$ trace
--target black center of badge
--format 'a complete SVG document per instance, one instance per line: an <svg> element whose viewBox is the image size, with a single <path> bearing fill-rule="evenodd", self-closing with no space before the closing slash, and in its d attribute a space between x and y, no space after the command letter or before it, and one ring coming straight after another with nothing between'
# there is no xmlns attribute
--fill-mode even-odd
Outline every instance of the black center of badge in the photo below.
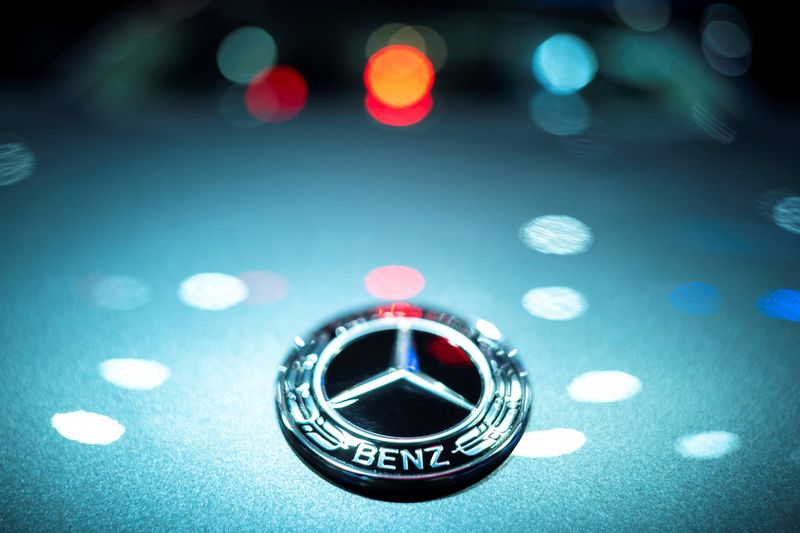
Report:
<svg viewBox="0 0 800 533"><path fill-rule="evenodd" d="M372 308L329 323L306 339L295 338L295 345L279 372L276 401L282 429L293 449L310 465L331 481L370 496L398 500L426 499L463 488L492 471L507 457L525 429L531 398L526 376L517 359L517 351L503 344L497 328L485 321L467 322L449 314L398 303L388 308Z"/></svg>

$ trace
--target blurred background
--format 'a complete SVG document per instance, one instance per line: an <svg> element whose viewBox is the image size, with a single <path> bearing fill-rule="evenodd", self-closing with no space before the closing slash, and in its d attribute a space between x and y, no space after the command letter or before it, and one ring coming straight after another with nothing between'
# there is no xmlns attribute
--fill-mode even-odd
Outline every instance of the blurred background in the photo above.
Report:
<svg viewBox="0 0 800 533"><path fill-rule="evenodd" d="M741 123L755 117L779 120L798 105L793 81L800 73L795 57L795 20L761 4L652 0L604 0L465 2L349 2L345 5L319 1L295 3L250 0L220 1L161 1L145 2L109 2L99 6L21 4L0 22L3 50L0 88L6 96L18 95L47 113L70 108L94 119L130 123L176 113L216 112L229 125L246 127L294 118L307 105L310 113L327 105L354 108L364 105L364 71L368 58L387 45L411 45L426 54L435 69L431 110L367 109L374 120L396 126L419 124L442 108L455 106L452 111L497 109L528 114L536 126L554 135L575 135L593 119L601 119L636 136L687 135L699 129L714 142L732 142ZM273 116L257 107L272 96L277 84L296 109ZM249 106L245 101L248 84L259 84L258 75L276 66L292 68L266 81L268 96L253 89ZM533 59L537 50L550 52L550 67ZM664 121L659 128L642 127L653 113ZM551 36L565 34L563 41L541 47ZM5 124L18 117L4 104ZM578 77L558 87L557 77ZM301 88L291 88L296 77Z"/></svg>

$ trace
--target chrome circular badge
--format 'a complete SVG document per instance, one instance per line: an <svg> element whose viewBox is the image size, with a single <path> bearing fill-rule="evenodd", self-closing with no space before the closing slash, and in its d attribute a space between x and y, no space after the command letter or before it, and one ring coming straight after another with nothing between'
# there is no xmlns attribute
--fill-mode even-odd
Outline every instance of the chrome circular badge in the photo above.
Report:
<svg viewBox="0 0 800 533"><path fill-rule="evenodd" d="M371 308L331 322L305 339L299 338L280 370L276 390L277 409L282 429L295 451L311 466L334 482L374 497L393 499L424 499L461 489L489 473L507 457L525 429L531 401L530 389L515 350L503 344L496 328L486 321L468 322L447 313L396 303L388 307Z"/></svg>

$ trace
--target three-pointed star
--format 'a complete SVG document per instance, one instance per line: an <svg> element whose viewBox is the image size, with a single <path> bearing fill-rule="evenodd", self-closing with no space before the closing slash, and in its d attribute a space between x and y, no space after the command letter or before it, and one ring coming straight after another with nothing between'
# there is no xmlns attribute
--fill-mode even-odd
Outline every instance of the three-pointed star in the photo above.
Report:
<svg viewBox="0 0 800 533"><path fill-rule="evenodd" d="M418 360L411 330L404 325L398 329L393 354L392 366L385 371L371 377L364 381L353 386L330 399L331 406L336 409L343 408L353 404L363 395L386 386L399 380L403 380L431 394L461 407L469 411L473 409L474 405L443 383L432 378L419 370Z"/></svg>

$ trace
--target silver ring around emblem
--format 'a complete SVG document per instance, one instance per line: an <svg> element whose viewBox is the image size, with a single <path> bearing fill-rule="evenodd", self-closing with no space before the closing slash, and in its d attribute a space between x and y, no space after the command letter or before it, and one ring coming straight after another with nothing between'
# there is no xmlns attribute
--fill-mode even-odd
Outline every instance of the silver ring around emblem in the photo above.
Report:
<svg viewBox="0 0 800 533"><path fill-rule="evenodd" d="M404 303L366 309L332 321L304 339L297 337L285 362L280 368L275 392L279 423L291 447L304 461L332 482L372 497L395 500L423 500L462 489L491 472L508 456L526 427L532 395L516 350L504 344L497 328L484 320L467 321L445 312Z"/></svg>

